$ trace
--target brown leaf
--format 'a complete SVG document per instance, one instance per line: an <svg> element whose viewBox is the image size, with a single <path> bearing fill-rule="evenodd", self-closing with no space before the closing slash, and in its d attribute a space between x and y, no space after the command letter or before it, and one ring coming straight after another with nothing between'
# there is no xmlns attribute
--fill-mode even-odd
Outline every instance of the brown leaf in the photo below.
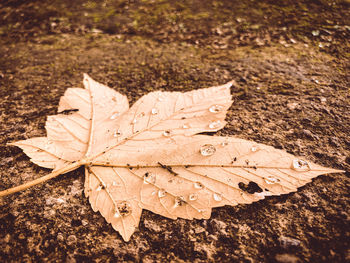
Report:
<svg viewBox="0 0 350 263"><path fill-rule="evenodd" d="M115 91L93 80L85 73L83 82L85 89L75 88L68 89L60 101L57 115L49 116L46 123L47 137L40 137L12 143L24 150L34 163L55 170L50 177L76 169L81 165L85 165L85 194L89 200L94 211L99 211L106 220L128 241L138 225L143 208L175 220L178 216L186 219L201 218L209 218L213 207L254 202L271 195L279 195L294 191L318 175L341 171L320 166L269 146L232 137L195 135L202 132L214 132L224 127L226 113L232 102L230 92L231 83L216 87L196 90L184 93L176 92L152 92L142 97L129 109L127 98Z"/></svg>

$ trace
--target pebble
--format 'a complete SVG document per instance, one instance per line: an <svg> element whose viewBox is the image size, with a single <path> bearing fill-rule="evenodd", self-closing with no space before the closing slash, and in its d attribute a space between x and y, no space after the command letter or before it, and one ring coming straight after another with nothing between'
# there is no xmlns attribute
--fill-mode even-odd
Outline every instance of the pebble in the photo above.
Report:
<svg viewBox="0 0 350 263"><path fill-rule="evenodd" d="M303 129L303 134L310 138L314 138L314 134L309 130L305 129Z"/></svg>
<svg viewBox="0 0 350 263"><path fill-rule="evenodd" d="M280 238L279 236L279 241L281 246L286 249L286 248L295 247L299 246L301 242L300 240L285 236L281 236Z"/></svg>
<svg viewBox="0 0 350 263"><path fill-rule="evenodd" d="M66 245L71 245L77 242L77 237L74 235L69 235L66 242L68 244Z"/></svg>
<svg viewBox="0 0 350 263"><path fill-rule="evenodd" d="M282 263L297 263L301 262L299 258L294 255L290 254L277 254L275 257L276 261Z"/></svg>
<svg viewBox="0 0 350 263"><path fill-rule="evenodd" d="M295 102L291 102L287 104L287 108L290 110L294 110L299 108L300 104L299 106L299 103Z"/></svg>

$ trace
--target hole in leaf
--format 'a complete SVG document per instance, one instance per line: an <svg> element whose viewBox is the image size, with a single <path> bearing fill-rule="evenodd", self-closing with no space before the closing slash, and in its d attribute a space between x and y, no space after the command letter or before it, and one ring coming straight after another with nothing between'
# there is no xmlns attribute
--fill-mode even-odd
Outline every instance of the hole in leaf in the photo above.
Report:
<svg viewBox="0 0 350 263"><path fill-rule="evenodd" d="M247 184L246 184L242 182L241 181L238 185L241 190L246 192L250 194L258 193L263 192L263 189L259 187L260 186L256 183L251 181Z"/></svg>

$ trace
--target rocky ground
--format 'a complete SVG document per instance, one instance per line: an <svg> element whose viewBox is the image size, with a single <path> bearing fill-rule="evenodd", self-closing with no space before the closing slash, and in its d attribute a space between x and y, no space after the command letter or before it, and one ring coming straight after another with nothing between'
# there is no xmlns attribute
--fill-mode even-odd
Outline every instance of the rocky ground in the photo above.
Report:
<svg viewBox="0 0 350 263"><path fill-rule="evenodd" d="M122 0L97 2L81 0L74 1L2 0L0 5L0 190L32 180L50 172L31 163L21 150L5 143L37 136L44 136L46 115L56 114L58 101L68 87L81 86L83 72L128 96L131 103L152 90L186 91L236 80L232 92L235 101L227 117L228 124L219 134L236 136L275 146L323 165L344 170L347 172L318 177L295 193L266 199L250 205L216 208L209 220L170 220L147 211L143 212L139 228L127 244L98 213L94 213L83 193L83 170L79 169L43 184L0 200L0 262L85 262L89 261L104 262L115 261L145 262L350 262L349 225L350 116L349 112L350 4L349 0L251 1L228 0L152 1Z"/></svg>

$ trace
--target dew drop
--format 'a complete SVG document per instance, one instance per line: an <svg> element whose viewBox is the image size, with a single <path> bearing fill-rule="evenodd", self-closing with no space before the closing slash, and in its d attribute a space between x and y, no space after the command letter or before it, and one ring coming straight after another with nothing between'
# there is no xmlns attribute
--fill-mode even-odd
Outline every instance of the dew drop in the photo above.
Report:
<svg viewBox="0 0 350 263"><path fill-rule="evenodd" d="M115 131L113 135L114 137L118 137L122 135L122 133L119 129Z"/></svg>
<svg viewBox="0 0 350 263"><path fill-rule="evenodd" d="M161 94L159 94L158 101L160 101L160 102L164 100L164 96L161 92Z"/></svg>
<svg viewBox="0 0 350 263"><path fill-rule="evenodd" d="M274 184L279 182L280 180L277 178L270 176L269 176L264 179L267 184Z"/></svg>
<svg viewBox="0 0 350 263"><path fill-rule="evenodd" d="M119 211L116 211L114 214L115 219L116 218L119 218L120 216Z"/></svg>
<svg viewBox="0 0 350 263"><path fill-rule="evenodd" d="M251 149L252 152L256 152L258 149L258 147L256 146L252 146Z"/></svg>
<svg viewBox="0 0 350 263"><path fill-rule="evenodd" d="M221 105L213 105L209 108L209 112L213 113L217 113L222 111L224 107Z"/></svg>
<svg viewBox="0 0 350 263"><path fill-rule="evenodd" d="M310 166L309 166L308 162L305 161L300 159L295 159L297 160L293 160L292 164L292 168L297 171L308 171L310 170Z"/></svg>
<svg viewBox="0 0 350 263"><path fill-rule="evenodd" d="M215 121L210 122L209 127L211 129L216 129L220 127L221 125L221 121L219 120Z"/></svg>
<svg viewBox="0 0 350 263"><path fill-rule="evenodd" d="M222 201L222 195L218 193L214 193L213 196L214 200L218 202Z"/></svg>
<svg viewBox="0 0 350 263"><path fill-rule="evenodd" d="M113 186L117 186L117 182L113 181L112 184Z"/></svg>
<svg viewBox="0 0 350 263"><path fill-rule="evenodd" d="M171 131L170 130L166 130L163 132L163 136L168 137L171 135Z"/></svg>
<svg viewBox="0 0 350 263"><path fill-rule="evenodd" d="M100 185L96 188L96 191L101 191L103 187L104 186Z"/></svg>
<svg viewBox="0 0 350 263"><path fill-rule="evenodd" d="M124 217L130 215L132 211L132 209L130 203L127 201L123 201L117 204L117 209L120 215L120 216Z"/></svg>
<svg viewBox="0 0 350 263"><path fill-rule="evenodd" d="M206 144L202 146L201 145L200 151L201 155L205 156L209 156L213 155L216 151L216 148L211 144Z"/></svg>
<svg viewBox="0 0 350 263"><path fill-rule="evenodd" d="M167 192L163 189L159 189L158 192L158 197L160 198L165 197L166 193Z"/></svg>
<svg viewBox="0 0 350 263"><path fill-rule="evenodd" d="M198 195L194 193L192 194L190 194L188 198L190 201L194 201L198 199Z"/></svg>
<svg viewBox="0 0 350 263"><path fill-rule="evenodd" d="M147 184L155 184L156 180L156 175L148 172L146 172L144 176L144 183Z"/></svg>
<svg viewBox="0 0 350 263"><path fill-rule="evenodd" d="M195 182L194 184L194 188L199 189L203 189L203 187L202 183L198 182Z"/></svg>
<svg viewBox="0 0 350 263"><path fill-rule="evenodd" d="M189 125L187 124L183 124L182 127L184 129L188 129L189 127Z"/></svg>
<svg viewBox="0 0 350 263"><path fill-rule="evenodd" d="M185 200L183 196L178 196L175 198L175 202L174 206L176 207L183 206L185 204Z"/></svg>
<svg viewBox="0 0 350 263"><path fill-rule="evenodd" d="M132 124L136 124L137 123L137 119L135 117L132 122Z"/></svg>
<svg viewBox="0 0 350 263"><path fill-rule="evenodd" d="M153 115L159 114L158 113L158 109L156 108L152 108L151 113Z"/></svg>
<svg viewBox="0 0 350 263"><path fill-rule="evenodd" d="M113 120L117 118L120 114L119 112L115 112L111 115L110 119Z"/></svg>
<svg viewBox="0 0 350 263"><path fill-rule="evenodd" d="M145 113L144 112L140 112L142 113L138 114L138 118L141 118L145 116Z"/></svg>

